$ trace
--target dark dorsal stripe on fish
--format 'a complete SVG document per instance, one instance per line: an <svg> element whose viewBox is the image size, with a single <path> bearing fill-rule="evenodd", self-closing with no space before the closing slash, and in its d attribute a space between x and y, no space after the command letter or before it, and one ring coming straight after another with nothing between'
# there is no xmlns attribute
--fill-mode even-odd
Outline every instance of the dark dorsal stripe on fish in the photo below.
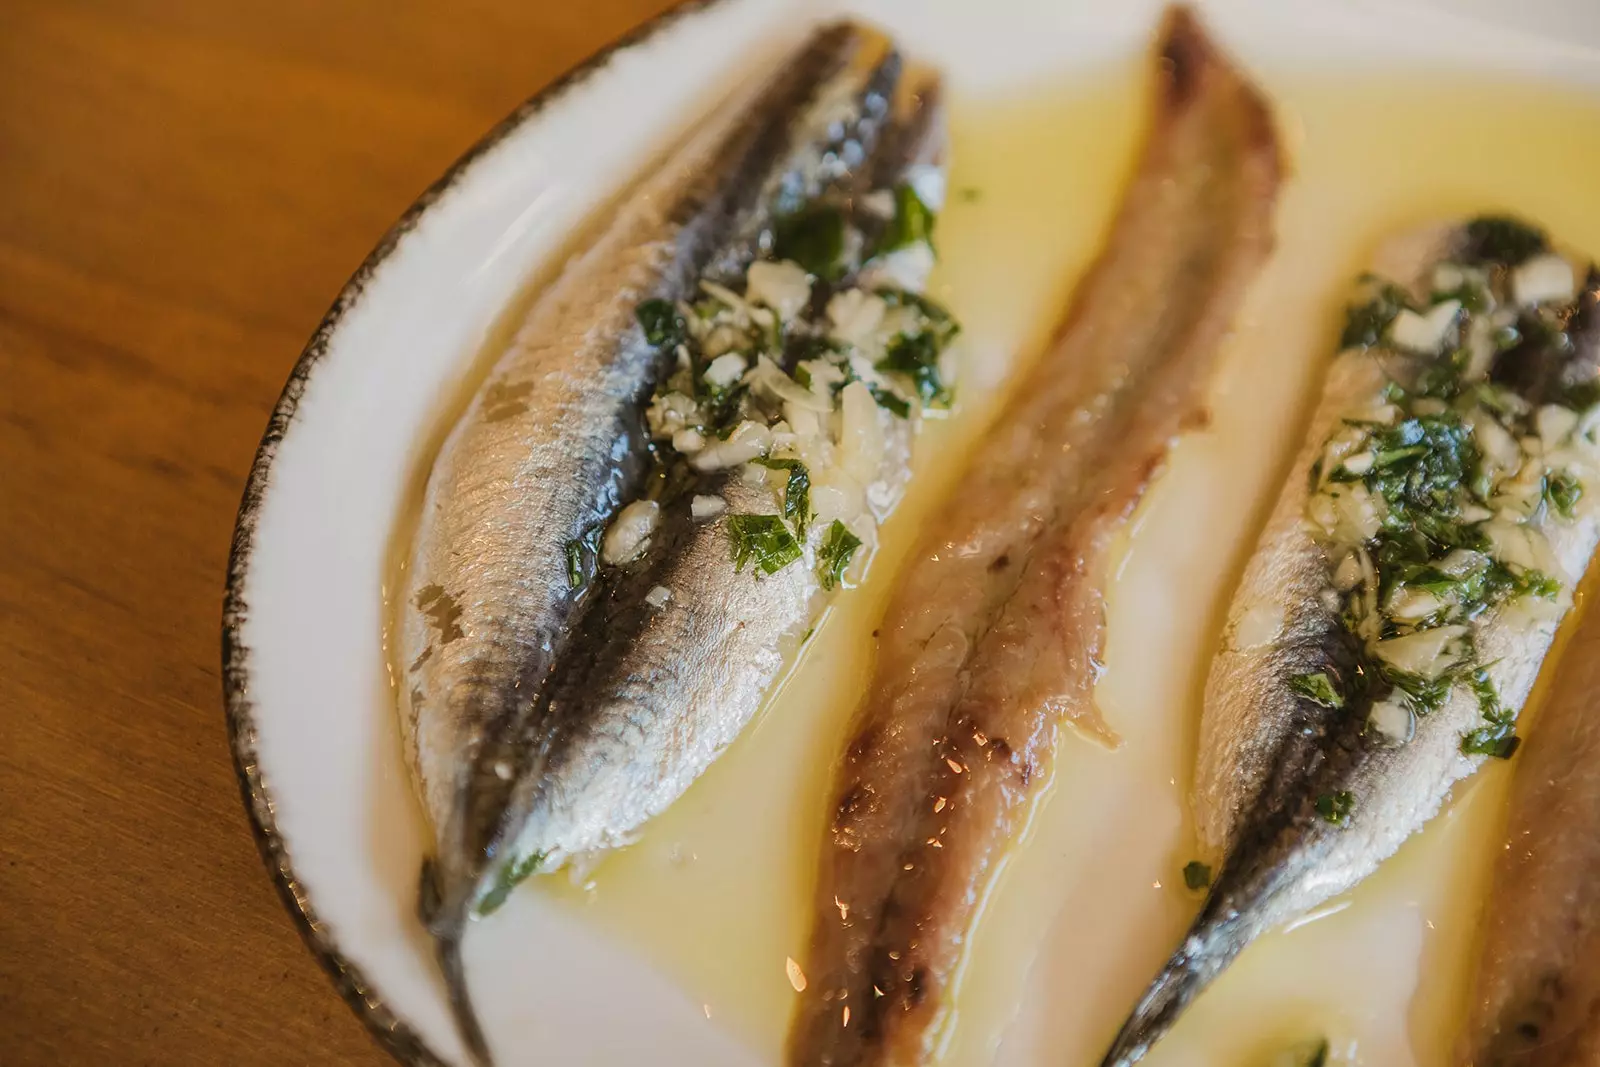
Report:
<svg viewBox="0 0 1600 1067"><path fill-rule="evenodd" d="M1188 935L1132 1012L1104 1062L1110 1067L1132 1064L1170 1028L1188 1005L1254 938L1358 884L1441 808L1452 786L1490 758L1517 752L1516 719L1600 535L1592 508L1600 423L1600 274L1591 266L1580 276L1537 230L1513 219L1487 216L1463 227L1404 235L1385 249L1387 275L1365 281L1300 454L1241 582L1208 684L1196 781L1196 813L1204 848L1221 853L1222 869Z"/></svg>
<svg viewBox="0 0 1600 1067"><path fill-rule="evenodd" d="M855 25L822 28L760 87L740 91L647 174L537 301L434 461L409 566L397 649L407 754L437 839L419 894L420 913L434 935L464 1036L479 1059L488 1055L466 996L459 944L468 917L497 908L516 881L580 853L617 844L677 796L746 723L780 669L790 632L803 624L817 599L819 539L804 543L805 564L757 586L748 572L733 586L728 532L735 512L760 516L772 496L748 477L688 458L706 434L662 435L662 391L680 376L712 374L696 339L675 336L709 299L743 304L744 276L776 257L775 238L817 204L843 219L834 243L865 227L873 179L896 170L889 158L925 149L938 118L906 95L908 85L934 95L932 79L908 79L889 40ZM601 567L633 503L657 501L667 514L639 558ZM818 332L831 294L859 284L857 270L874 252L848 247L849 271L817 283L796 335ZM801 385L786 377L801 356L773 353L784 369L728 393L727 411L744 418L740 390L765 388L806 401ZM841 568L859 541L835 519L831 544ZM884 407L906 407L876 371L864 369ZM781 263L761 268L766 284L780 288L796 271ZM729 519L698 516L699 493L723 503ZM862 384L834 390L854 397L858 423ZM900 296L863 297L881 312ZM886 431L904 450L908 424ZM850 345L822 336L817 342L837 353ZM760 461L780 469L797 463L776 455ZM954 326L922 354L934 358ZM804 491L807 477L790 472L790 484ZM605 776L634 774L626 789Z"/></svg>

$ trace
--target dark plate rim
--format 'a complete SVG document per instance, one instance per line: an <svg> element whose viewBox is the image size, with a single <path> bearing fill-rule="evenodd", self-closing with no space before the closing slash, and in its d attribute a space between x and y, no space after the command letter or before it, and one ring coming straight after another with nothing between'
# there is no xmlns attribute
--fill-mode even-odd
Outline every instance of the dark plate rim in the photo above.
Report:
<svg viewBox="0 0 1600 1067"><path fill-rule="evenodd" d="M274 803L257 758L254 709L250 696L250 650L241 636L250 609L243 593L253 552L259 514L268 491L277 450L295 420L301 398L342 320L361 300L370 281L432 206L457 185L480 158L610 62L617 54L648 41L684 17L718 7L724 0L679 0L674 5L609 44L544 87L490 129L421 194L385 234L345 284L298 357L269 419L246 482L233 533L222 610L221 650L223 694L229 742L242 796L260 854L288 911L308 948L328 973L338 991L384 1050L406 1067L450 1067L415 1030L380 998L373 983L342 953L332 932L320 919L294 870L286 843L276 824Z"/></svg>

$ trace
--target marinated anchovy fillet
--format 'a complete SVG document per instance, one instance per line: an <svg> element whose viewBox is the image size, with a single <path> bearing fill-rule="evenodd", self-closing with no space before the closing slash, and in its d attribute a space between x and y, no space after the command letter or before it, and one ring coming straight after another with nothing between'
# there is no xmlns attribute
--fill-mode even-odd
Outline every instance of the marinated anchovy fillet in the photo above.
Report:
<svg viewBox="0 0 1600 1067"><path fill-rule="evenodd" d="M638 187L595 240L544 293L448 438L433 468L404 584L397 653L407 753L437 840L422 880L421 913L435 936L468 1043L487 1058L463 988L458 946L466 918L494 910L517 880L578 854L617 844L680 793L750 717L816 605L818 590L853 578L903 475L910 435L923 405L944 400L941 355L956 326L947 313L917 293L933 260L930 237L940 186L941 131L932 81L902 78L902 61L882 36L843 24L820 31L768 81L713 116Z"/></svg>
<svg viewBox="0 0 1600 1067"><path fill-rule="evenodd" d="M1586 613L1566 650L1527 741L1517 755L1505 849L1499 850L1493 888L1484 910L1484 938L1468 1021L1455 1061L1463 1067L1563 1067L1600 1062L1600 618Z"/></svg>
<svg viewBox="0 0 1600 1067"><path fill-rule="evenodd" d="M602 536L590 600L539 701L503 829L512 872L553 870L569 859L627 843L641 824L670 805L748 723L814 620L827 592L861 574L879 524L901 497L915 428L925 409L945 404L950 395L943 355L958 326L948 312L920 293L934 260L928 238L940 200L942 133L933 83L915 80L900 93L887 128L915 134L883 141L894 154L888 187L874 188L875 167L845 176L773 226L772 256L753 263L736 288L704 280L697 299L640 308L655 341L676 363L645 412L656 457L652 480Z"/></svg>
<svg viewBox="0 0 1600 1067"><path fill-rule="evenodd" d="M1263 99L1212 47L1191 15L1180 9L1165 24L1153 128L1105 251L1084 282L1056 339L976 454L967 475L903 577L885 618L876 673L835 781L835 806L823 850L808 976L791 1037L789 1062L807 1067L924 1062L975 912L1028 805L1050 773L1053 748L1065 723L1108 737L1091 702L1103 627L1102 601L1112 541L1158 470L1175 435L1204 419L1204 396L1222 338L1271 244L1271 213L1280 172L1276 140Z"/></svg>
<svg viewBox="0 0 1600 1067"><path fill-rule="evenodd" d="M1515 721L1600 535L1592 489L1600 461L1600 320L1595 307L1600 275L1579 273L1538 231L1513 219L1481 218L1460 227L1419 232L1392 243L1379 264L1387 275L1365 277L1304 446L1237 592L1206 691L1194 801L1202 843L1222 865L1201 914L1117 1038L1106 1064L1131 1064L1165 1032L1189 1002L1257 935L1356 885L1440 809L1452 785L1492 757L1509 758L1519 745Z"/></svg>

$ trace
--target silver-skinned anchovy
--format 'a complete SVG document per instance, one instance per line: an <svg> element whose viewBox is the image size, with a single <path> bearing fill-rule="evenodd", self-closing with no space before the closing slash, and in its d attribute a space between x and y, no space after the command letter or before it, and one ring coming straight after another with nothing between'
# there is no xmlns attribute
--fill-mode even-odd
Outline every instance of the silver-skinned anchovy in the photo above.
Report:
<svg viewBox="0 0 1600 1067"><path fill-rule="evenodd" d="M821 29L765 83L721 108L650 174L544 292L446 440L432 469L403 581L395 653L407 756L436 839L422 876L420 912L435 940L464 1037L478 1060L490 1056L467 996L459 945L467 921L495 909L518 879L576 856L619 844L679 794L751 717L818 599L817 554L838 558L846 539L825 524L779 519L806 559L758 580L752 567L735 572L730 527L758 526L785 499L732 460L750 437L765 435L751 458L770 463L781 486L786 443L768 426L718 439L712 418L743 418L761 398L824 412L836 397L860 399L865 384L807 401L780 342L817 332L819 307L789 308L781 287L795 272L772 262L786 241L814 253L819 239L794 220L848 218L820 239L841 268L825 282L840 291L892 263L861 244L905 222L891 207L886 222L862 207L892 153L908 168L939 145L932 81L904 79L900 57L883 37L852 25ZM711 350L728 338L701 336L712 325L745 338L757 378L711 392ZM878 425L879 404L868 402L892 470L903 471L910 424ZM874 468L859 488L886 507L895 494ZM795 325L760 304L754 282L763 278ZM661 392L683 374L695 383L677 408ZM876 395L894 403L891 385L866 368ZM710 292L738 307L705 315ZM753 337L778 346L760 363ZM664 437L665 421L700 420ZM727 514L701 515L713 495Z"/></svg>
<svg viewBox="0 0 1600 1067"><path fill-rule="evenodd" d="M1584 487L1596 472L1596 375L1600 365L1599 276L1551 250L1543 234L1517 220L1488 216L1463 225L1418 230L1387 245L1350 314L1341 352L1331 365L1304 443L1235 596L1206 690L1194 798L1202 852L1221 867L1197 920L1134 1010L1103 1061L1109 1067L1135 1063L1172 1026L1190 1002L1257 937L1357 885L1441 809L1453 786L1491 757L1510 758L1517 748L1516 720L1600 536Z"/></svg>

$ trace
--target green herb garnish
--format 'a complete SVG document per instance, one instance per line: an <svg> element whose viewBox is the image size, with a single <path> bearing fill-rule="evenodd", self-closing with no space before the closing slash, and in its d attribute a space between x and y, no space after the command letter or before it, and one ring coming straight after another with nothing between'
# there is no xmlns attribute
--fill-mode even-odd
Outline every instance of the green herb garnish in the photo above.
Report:
<svg viewBox="0 0 1600 1067"><path fill-rule="evenodd" d="M648 343L654 346L674 346L683 341L686 335L686 325L673 302L662 299L652 299L641 303L637 309L636 314Z"/></svg>
<svg viewBox="0 0 1600 1067"><path fill-rule="evenodd" d="M1337 825L1345 824L1354 809L1354 797L1352 792L1341 790L1336 792L1323 794L1316 798L1315 807L1317 812L1325 821Z"/></svg>
<svg viewBox="0 0 1600 1067"><path fill-rule="evenodd" d="M1410 302L1404 290L1394 284L1384 283L1367 303L1348 307L1346 324L1341 336L1340 348L1376 345L1391 322Z"/></svg>
<svg viewBox="0 0 1600 1067"><path fill-rule="evenodd" d="M776 258L791 260L810 273L827 281L836 281L843 275L846 223L843 213L835 206L813 203L778 219L774 226L774 254Z"/></svg>
<svg viewBox="0 0 1600 1067"><path fill-rule="evenodd" d="M1212 877L1212 869L1207 865L1198 861L1191 861L1183 867L1183 876L1186 887L1192 891L1204 890L1210 886Z"/></svg>
<svg viewBox="0 0 1600 1067"><path fill-rule="evenodd" d="M493 886L478 902L475 910L480 917L485 917L495 912L504 904L510 893L516 886L536 872L544 859L543 853L536 852L531 854L522 861L505 865L501 870Z"/></svg>
<svg viewBox="0 0 1600 1067"><path fill-rule="evenodd" d="M747 563L753 563L755 568L768 575L772 575L800 558L802 554L802 547L778 515L735 514L729 517L727 525L733 541L733 558L737 572L742 572Z"/></svg>
<svg viewBox="0 0 1600 1067"><path fill-rule="evenodd" d="M1467 254L1472 260L1492 262L1510 267L1515 266L1546 250L1549 241L1543 232L1516 219L1502 216L1485 216L1473 220L1467 224Z"/></svg>
<svg viewBox="0 0 1600 1067"><path fill-rule="evenodd" d="M754 461L760 465L775 470L786 470L790 473L785 488L783 516L794 525L796 532L802 535L811 515L809 497L810 482L808 469L801 461L794 459L780 459L762 458Z"/></svg>
<svg viewBox="0 0 1600 1067"><path fill-rule="evenodd" d="M915 334L898 336L888 344L884 358L877 365L879 370L903 375L909 380L925 404L947 404L950 398L941 376L938 365L942 345L931 330Z"/></svg>
<svg viewBox="0 0 1600 1067"><path fill-rule="evenodd" d="M1296 676L1290 680L1289 685L1292 691L1326 708L1335 709L1343 707L1344 700L1327 674L1323 672L1314 672Z"/></svg>
<svg viewBox="0 0 1600 1067"><path fill-rule="evenodd" d="M868 389L877 404L895 416L902 419L909 418L911 411L909 402L896 395L891 391L869 383Z"/></svg>
<svg viewBox="0 0 1600 1067"><path fill-rule="evenodd" d="M574 592L581 590L591 578L603 529L596 527L586 532L578 538L570 540L565 544L565 555L569 585Z"/></svg>
<svg viewBox="0 0 1600 1067"><path fill-rule="evenodd" d="M878 251L883 254L924 241L932 245L932 232L936 217L935 213L922 201L911 184L903 183L894 188L895 214L889 223Z"/></svg>
<svg viewBox="0 0 1600 1067"><path fill-rule="evenodd" d="M818 574L824 589L831 590L840 584L854 554L863 542L841 521L835 519L828 528L818 551Z"/></svg>
<svg viewBox="0 0 1600 1067"><path fill-rule="evenodd" d="M1582 484L1567 471L1550 473L1546 478L1543 489L1544 500L1563 518L1572 518L1577 504L1583 493Z"/></svg>

